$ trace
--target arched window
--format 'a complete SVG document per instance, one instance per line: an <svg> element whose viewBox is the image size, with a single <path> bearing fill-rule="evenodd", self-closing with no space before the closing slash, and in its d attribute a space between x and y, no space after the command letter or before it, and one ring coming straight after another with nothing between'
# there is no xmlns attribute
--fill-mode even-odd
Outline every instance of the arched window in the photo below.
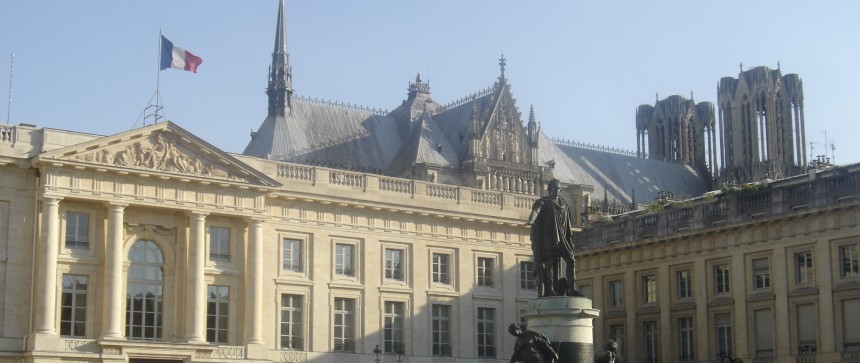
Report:
<svg viewBox="0 0 860 363"><path fill-rule="evenodd" d="M146 240L138 240L132 247L129 253L130 266L128 272L127 301L126 328L125 336L129 339L138 339L149 340L160 339L162 335L163 287L163 274L162 267L164 262L162 252L154 242Z"/></svg>

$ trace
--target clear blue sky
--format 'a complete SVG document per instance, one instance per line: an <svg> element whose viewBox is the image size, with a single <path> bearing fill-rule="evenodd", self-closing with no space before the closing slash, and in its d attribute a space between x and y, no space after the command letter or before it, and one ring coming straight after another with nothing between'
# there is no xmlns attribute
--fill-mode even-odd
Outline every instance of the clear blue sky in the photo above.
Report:
<svg viewBox="0 0 860 363"><path fill-rule="evenodd" d="M444 104L491 85L499 74L498 58L503 52L509 63L506 72L524 117L532 104L545 132L551 136L635 150L635 107L675 93L716 104L716 87L721 76L737 76L741 61L745 68L764 65L800 75L804 83L807 140L815 142L815 154L823 153L824 129L835 146L837 163L860 162L860 35L859 1L508 1L504 0L366 1L287 1L288 46L297 94L392 110L405 98L407 84L420 70L431 83L433 98ZM266 77L273 47L277 0L194 0L182 1L152 0L94 1L3 0L0 4L0 89L3 98L1 123L6 121L10 52L16 53L11 122L107 135L141 126L140 115L155 91L159 28L176 44L204 58L198 74L170 69L161 72L161 90L167 118L226 151L241 152L266 115Z"/></svg>

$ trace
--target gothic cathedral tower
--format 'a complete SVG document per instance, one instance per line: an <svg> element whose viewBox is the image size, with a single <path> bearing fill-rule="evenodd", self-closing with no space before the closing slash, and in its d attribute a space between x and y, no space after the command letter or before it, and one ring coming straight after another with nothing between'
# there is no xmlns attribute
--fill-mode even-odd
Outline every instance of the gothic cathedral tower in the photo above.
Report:
<svg viewBox="0 0 860 363"><path fill-rule="evenodd" d="M775 70L762 66L740 72L738 78L726 77L721 79L718 88L719 118L721 130L720 144L721 154L721 172L719 177L722 182L746 183L760 180L764 178L776 179L788 177L802 173L806 164L802 82L797 74L782 75L779 67Z"/></svg>
<svg viewBox="0 0 860 363"><path fill-rule="evenodd" d="M637 156L671 162L675 162L695 166L700 170L715 175L716 149L715 117L713 104L709 102L701 102L696 104L692 99L688 100L678 95L674 95L661 100L657 100L654 105L640 105L636 112L637 144Z"/></svg>

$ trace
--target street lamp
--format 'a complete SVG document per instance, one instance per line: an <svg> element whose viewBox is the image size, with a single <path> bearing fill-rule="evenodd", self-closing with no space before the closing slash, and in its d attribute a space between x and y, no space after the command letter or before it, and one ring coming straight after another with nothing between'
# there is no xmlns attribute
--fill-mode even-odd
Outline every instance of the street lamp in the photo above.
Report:
<svg viewBox="0 0 860 363"><path fill-rule="evenodd" d="M377 346L373 349L373 353L375 354L375 363L380 363L380 359L382 351L379 349L379 345L375 345Z"/></svg>

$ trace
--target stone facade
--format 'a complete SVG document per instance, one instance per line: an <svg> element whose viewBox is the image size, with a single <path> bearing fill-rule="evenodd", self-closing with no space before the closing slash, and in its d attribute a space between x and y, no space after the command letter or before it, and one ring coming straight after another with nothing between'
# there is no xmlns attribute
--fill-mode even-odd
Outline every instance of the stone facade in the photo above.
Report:
<svg viewBox="0 0 860 363"><path fill-rule="evenodd" d="M729 188L693 200L671 203L649 212L619 216L613 221L586 228L577 236L579 281L602 313L595 324L596 347L612 337L621 341L620 361L699 362L716 361L722 353L747 362L856 362L860 353L860 329L855 315L860 314L860 271L857 266L860 239L860 163L823 170L813 170L806 174L766 184L750 185L743 189Z"/></svg>
<svg viewBox="0 0 860 363"><path fill-rule="evenodd" d="M2 127L14 136L0 144L0 326L0 357L21 361L121 361L144 358L207 362L229 359L293 362L313 360L371 362L375 345L389 353L401 350L414 362L493 360L511 355L512 338L505 334L506 325L519 320L527 302L537 296L526 265L531 259L527 227L523 226L535 197L225 154L170 122L105 137L24 126Z"/></svg>

